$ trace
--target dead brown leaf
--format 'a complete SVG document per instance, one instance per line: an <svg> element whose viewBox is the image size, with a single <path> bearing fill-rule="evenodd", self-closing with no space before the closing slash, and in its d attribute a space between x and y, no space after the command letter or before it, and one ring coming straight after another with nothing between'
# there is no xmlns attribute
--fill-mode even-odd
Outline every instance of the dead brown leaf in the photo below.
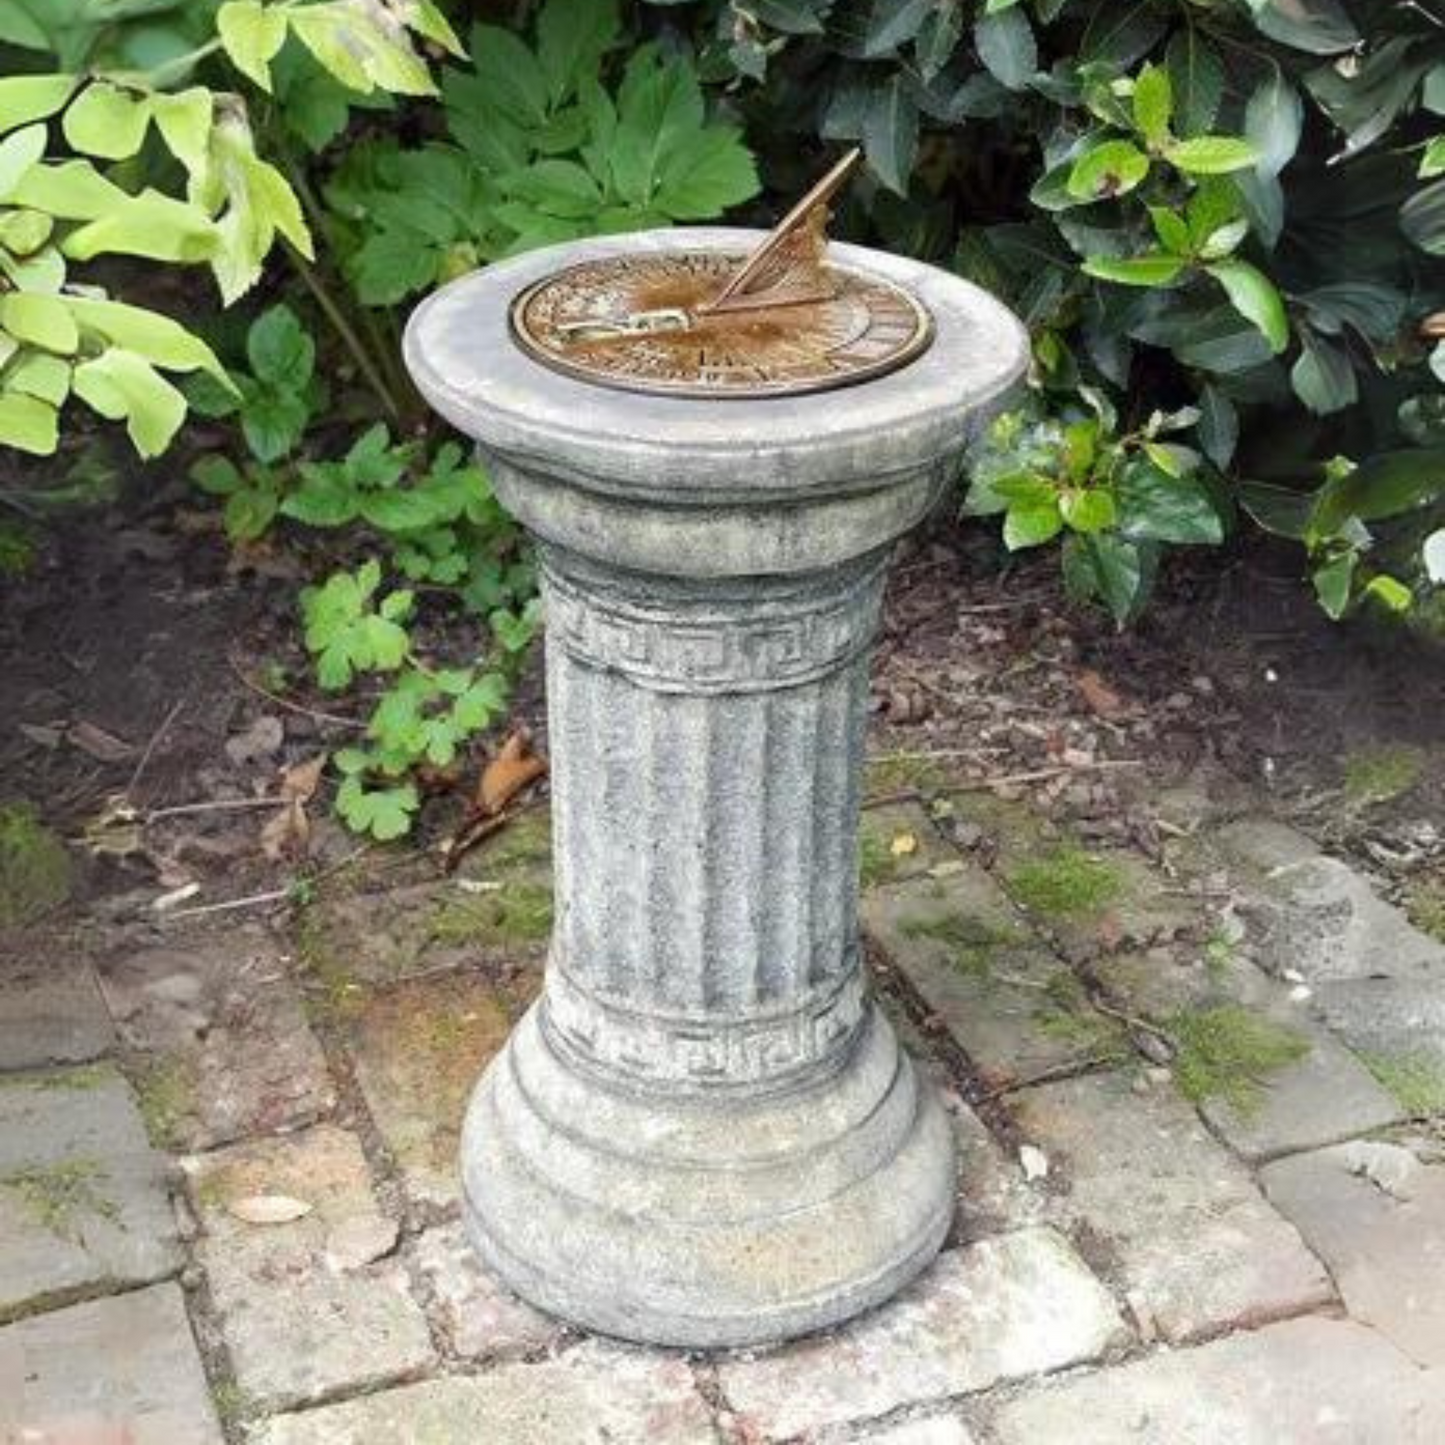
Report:
<svg viewBox="0 0 1445 1445"><path fill-rule="evenodd" d="M280 792L284 802L280 810L269 818L260 831L260 847L265 857L273 862L304 857L309 844L311 831L306 805L315 796L326 762L326 754L320 755L282 770L280 778Z"/></svg>
<svg viewBox="0 0 1445 1445"><path fill-rule="evenodd" d="M475 809L485 816L492 816L502 811L513 798L547 772L546 759L532 752L525 734L519 730L512 733L482 773L474 803Z"/></svg>
<svg viewBox="0 0 1445 1445"><path fill-rule="evenodd" d="M1126 700L1093 669L1084 669L1075 678L1076 685L1087 706L1095 715L1107 720L1117 720L1128 715L1130 708Z"/></svg>
<svg viewBox="0 0 1445 1445"><path fill-rule="evenodd" d="M101 763L119 763L134 757L135 750L134 746L90 722L82 721L68 728L66 736L69 742Z"/></svg>

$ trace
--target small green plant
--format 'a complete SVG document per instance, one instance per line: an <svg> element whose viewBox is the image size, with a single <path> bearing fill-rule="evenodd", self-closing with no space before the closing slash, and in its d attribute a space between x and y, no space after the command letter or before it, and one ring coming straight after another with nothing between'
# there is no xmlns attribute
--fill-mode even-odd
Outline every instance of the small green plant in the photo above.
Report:
<svg viewBox="0 0 1445 1445"><path fill-rule="evenodd" d="M1344 769L1344 786L1347 800L1357 805L1367 806L1392 800L1409 791L1421 780L1425 765L1425 755L1419 747L1399 745L1365 750L1346 757Z"/></svg>
<svg viewBox="0 0 1445 1445"><path fill-rule="evenodd" d="M1245 1117L1258 1111L1269 1076L1305 1057L1310 1051L1309 1041L1297 1032L1237 1004L1227 1003L1190 1008L1172 1015L1164 1024L1177 1049L1173 1067L1177 1083L1187 1098L1196 1103L1219 1097Z"/></svg>
<svg viewBox="0 0 1445 1445"><path fill-rule="evenodd" d="M1006 883L1018 902L1033 912L1046 917L1065 917L1097 913L1119 897L1124 887L1124 879L1117 865L1109 860L1089 853L1075 845L1066 844L1020 862L1007 872Z"/></svg>
<svg viewBox="0 0 1445 1445"><path fill-rule="evenodd" d="M1445 1115L1445 1062L1438 1055L1422 1051L1392 1054L1372 1051L1360 1053L1362 1060L1376 1079L1400 1104L1412 1118L1427 1118Z"/></svg>
<svg viewBox="0 0 1445 1445"><path fill-rule="evenodd" d="M0 804L0 929L17 927L37 919L64 902L69 896L71 885L71 862L62 842L40 822L35 810L26 803Z"/></svg>
<svg viewBox="0 0 1445 1445"><path fill-rule="evenodd" d="M99 1162L89 1159L75 1159L53 1164L28 1167L0 1176L0 1188L14 1191L37 1224L60 1238L79 1239L82 1220L87 1214L113 1223L119 1220L118 1206L102 1191L109 1177Z"/></svg>

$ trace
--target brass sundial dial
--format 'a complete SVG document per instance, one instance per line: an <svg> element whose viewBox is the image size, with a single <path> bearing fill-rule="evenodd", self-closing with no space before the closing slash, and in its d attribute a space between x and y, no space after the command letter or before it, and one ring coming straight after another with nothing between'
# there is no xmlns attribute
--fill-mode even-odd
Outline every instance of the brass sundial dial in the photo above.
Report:
<svg viewBox="0 0 1445 1445"><path fill-rule="evenodd" d="M929 346L932 321L922 303L902 287L826 259L828 202L860 157L855 149L834 166L750 255L688 250L624 254L569 266L529 286L511 303L511 327L522 348L546 365L580 379L625 390L697 397L760 397L816 391L860 382L903 366Z"/></svg>

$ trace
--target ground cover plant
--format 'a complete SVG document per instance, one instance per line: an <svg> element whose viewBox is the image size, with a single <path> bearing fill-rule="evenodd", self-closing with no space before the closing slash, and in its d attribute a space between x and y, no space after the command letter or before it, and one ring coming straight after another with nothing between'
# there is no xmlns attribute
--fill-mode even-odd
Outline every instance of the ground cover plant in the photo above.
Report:
<svg viewBox="0 0 1445 1445"><path fill-rule="evenodd" d="M407 0L0 0L0 448L41 459L0 481L0 564L23 566L26 530L108 473L97 443L114 426L143 459L169 454L216 503L239 556L281 545L305 559L295 609L315 688L350 695L365 715L360 745L338 752L340 810L353 827L383 838L409 829L427 789L505 709L537 618L528 555L478 470L421 408L398 361L405 310L436 284L521 249L602 231L777 213L846 142L860 142L869 164L841 204L837 232L938 262L997 291L1030 325L1034 362L1027 395L981 439L961 513L998 521L1007 551L1057 545L1068 590L1127 622L1139 615L1170 548L1215 548L1253 527L1293 538L1319 602L1331 616L1383 609L1426 631L1445 624L1445 20L1428 7L1357 0L689 0L546 0L505 15L481 5Z"/></svg>

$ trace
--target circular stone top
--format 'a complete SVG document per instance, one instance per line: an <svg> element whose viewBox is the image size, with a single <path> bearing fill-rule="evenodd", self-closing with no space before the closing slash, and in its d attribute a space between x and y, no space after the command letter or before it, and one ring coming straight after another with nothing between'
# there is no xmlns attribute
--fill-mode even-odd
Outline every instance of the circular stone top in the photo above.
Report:
<svg viewBox="0 0 1445 1445"><path fill-rule="evenodd" d="M509 311L519 291L566 266L618 255L681 251L746 253L767 233L737 228L679 228L614 236L550 247L486 267L441 289L415 311L405 333L405 360L420 390L433 407L484 450L525 471L566 480L591 490L659 500L745 501L873 489L910 478L958 453L1024 372L1029 356L1027 335L1012 313L978 287L928 265L860 247L831 242L828 255L845 266L909 289L931 313L936 330L928 350L896 371L846 388L766 398L693 398L622 391L563 375L526 354L510 332Z"/></svg>

